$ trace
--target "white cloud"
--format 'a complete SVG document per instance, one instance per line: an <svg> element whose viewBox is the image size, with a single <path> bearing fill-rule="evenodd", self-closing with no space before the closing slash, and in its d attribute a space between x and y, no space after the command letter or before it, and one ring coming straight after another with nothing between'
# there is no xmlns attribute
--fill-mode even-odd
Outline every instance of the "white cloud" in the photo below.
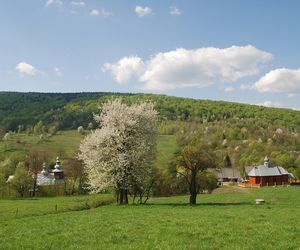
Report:
<svg viewBox="0 0 300 250"><path fill-rule="evenodd" d="M71 5L78 7L85 7L85 2L83 1L71 1Z"/></svg>
<svg viewBox="0 0 300 250"><path fill-rule="evenodd" d="M46 8L47 7L51 5L53 5L62 6L63 4L64 3L60 0L47 0L46 4Z"/></svg>
<svg viewBox="0 0 300 250"><path fill-rule="evenodd" d="M61 71L57 66L56 68L54 68L55 75L59 77L63 76L62 72Z"/></svg>
<svg viewBox="0 0 300 250"><path fill-rule="evenodd" d="M259 74L259 69L261 65L272 59L272 54L260 50L250 45L246 46L234 46L222 49L212 47L189 50L183 48L163 53L159 53L149 58L149 60L145 61L138 57L130 58L126 57L113 64L107 64L104 68L112 74L118 83L121 75L125 75L135 76L137 81L143 84L143 89L160 90L190 87L203 87L211 85L218 82L222 82L235 81L242 78ZM126 77L122 78L122 83L126 82ZM127 63L123 65L123 60ZM134 68L131 64L135 64ZM133 72L128 72L130 70Z"/></svg>
<svg viewBox="0 0 300 250"><path fill-rule="evenodd" d="M277 102L268 101L264 101L266 102L255 104L259 106L269 107L276 108L280 108L282 107L281 103Z"/></svg>
<svg viewBox="0 0 300 250"><path fill-rule="evenodd" d="M262 77L254 84L254 88L260 92L282 93L286 93L290 95L294 95L295 94L300 93L300 69L296 69L294 70L292 69L281 68L273 70L272 70Z"/></svg>
<svg viewBox="0 0 300 250"><path fill-rule="evenodd" d="M135 11L139 17L142 17L150 15L152 13L152 9L150 7L146 6L144 7L140 6L136 6Z"/></svg>
<svg viewBox="0 0 300 250"><path fill-rule="evenodd" d="M235 88L231 86L227 87L223 90L226 92L231 92L235 91Z"/></svg>
<svg viewBox="0 0 300 250"><path fill-rule="evenodd" d="M125 57L118 61L118 62L114 64L106 63L101 69L105 72L110 72L113 76L116 81L121 84L127 82L133 78L133 77L137 77L143 72L144 64L141 58L134 56L132 57Z"/></svg>
<svg viewBox="0 0 300 250"><path fill-rule="evenodd" d="M100 11L96 9L92 9L94 10L91 10L90 15L93 16L97 16L108 17L112 15L112 13L108 11L104 10L100 10Z"/></svg>
<svg viewBox="0 0 300 250"><path fill-rule="evenodd" d="M180 9L175 6L171 6L170 9L170 13L169 11L170 15L176 16L181 15L181 11L179 10Z"/></svg>
<svg viewBox="0 0 300 250"><path fill-rule="evenodd" d="M40 73L35 67L30 64L26 62L21 62L17 64L16 69L17 70L22 74L31 75L29 76L34 76L38 74L39 73Z"/></svg>
<svg viewBox="0 0 300 250"><path fill-rule="evenodd" d="M92 9L94 10L91 10L90 15L93 16L99 16L100 12L96 9Z"/></svg>

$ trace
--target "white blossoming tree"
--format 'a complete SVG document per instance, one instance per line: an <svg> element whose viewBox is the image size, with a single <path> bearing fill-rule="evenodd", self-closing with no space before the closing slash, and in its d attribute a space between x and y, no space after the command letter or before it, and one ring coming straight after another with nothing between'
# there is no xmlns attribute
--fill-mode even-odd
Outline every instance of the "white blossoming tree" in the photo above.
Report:
<svg viewBox="0 0 300 250"><path fill-rule="evenodd" d="M92 192L97 192L107 190L113 188L117 190L118 196L118 202L121 204L128 203L128 189L136 187L141 187L144 181L151 173L151 164L155 154L155 147L157 135L156 121L157 119L157 113L154 109L153 105L149 103L135 104L128 106L118 99L105 103L102 107L102 111L100 115L94 115L95 121L99 124L99 128L86 136L80 146L79 158L83 160L88 179L89 186Z"/></svg>

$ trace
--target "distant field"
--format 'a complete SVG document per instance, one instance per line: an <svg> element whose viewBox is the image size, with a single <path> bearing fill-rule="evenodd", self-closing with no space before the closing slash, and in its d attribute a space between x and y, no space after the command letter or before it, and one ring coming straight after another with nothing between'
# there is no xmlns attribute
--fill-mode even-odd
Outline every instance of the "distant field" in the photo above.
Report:
<svg viewBox="0 0 300 250"><path fill-rule="evenodd" d="M18 154L22 156L26 156L27 152L33 147L38 147L47 148L51 153L54 161L56 156L60 153L62 153L62 159L70 157L78 150L80 142L85 136L80 134L75 130L71 130L67 131L63 131L58 134L51 137L45 140L41 140L38 135L17 134L13 134L9 141L0 141L0 155L7 157ZM159 136L157 144L157 159L155 163L157 164L159 168L166 168L168 162L172 159L173 155L177 148L175 136L169 135L165 135L163 136Z"/></svg>
<svg viewBox="0 0 300 250"><path fill-rule="evenodd" d="M62 203L66 198L66 204L76 202L82 203L82 198L63 197L32 200L0 200L0 249L127 249L278 249L299 249L300 243L300 187L270 187L242 192L198 195L199 205L191 207L187 204L188 196L182 196L151 199L147 205L135 205L121 206L113 204L87 210L53 213L53 206L60 198ZM49 205L49 212L41 213L37 216L30 215L18 218L10 215L18 206L20 213L24 209L29 211L29 203L32 207L32 214L36 209L42 210ZM262 198L266 200L266 205L254 205L255 198Z"/></svg>
<svg viewBox="0 0 300 250"><path fill-rule="evenodd" d="M11 139L7 141L1 141L0 146L0 154L3 154L8 157L13 154L17 154L24 155L33 147L40 147L49 149L54 158L60 150L65 157L69 157L77 150L81 140L85 137L74 130L69 131L63 131L58 134L44 140L41 140L38 135L29 135L21 133L19 134L12 134Z"/></svg>

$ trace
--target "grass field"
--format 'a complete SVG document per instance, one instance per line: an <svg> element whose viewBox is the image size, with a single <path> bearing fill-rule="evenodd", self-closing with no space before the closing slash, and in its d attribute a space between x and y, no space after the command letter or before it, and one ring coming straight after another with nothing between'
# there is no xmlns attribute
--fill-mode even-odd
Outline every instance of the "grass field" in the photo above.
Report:
<svg viewBox="0 0 300 250"><path fill-rule="evenodd" d="M187 196L182 196L162 198L152 198L148 205L135 205L121 206L113 204L101 206L94 209L67 212L67 208L77 202L82 203L83 197L50 198L33 200L0 200L0 249L7 249L160 249L299 249L300 243L300 187L272 187L240 192L230 192L230 188L224 193L199 195L198 199L199 205L191 207L187 204ZM23 209L31 212L21 217L11 216L11 212L16 210L19 206L20 215ZM60 206L66 205L66 210L53 213L53 207L60 199ZM266 205L254 205L255 198L262 198L266 200ZM109 199L109 196L100 196L100 199ZM49 214L46 208L49 205ZM29 204L33 208L29 210Z"/></svg>

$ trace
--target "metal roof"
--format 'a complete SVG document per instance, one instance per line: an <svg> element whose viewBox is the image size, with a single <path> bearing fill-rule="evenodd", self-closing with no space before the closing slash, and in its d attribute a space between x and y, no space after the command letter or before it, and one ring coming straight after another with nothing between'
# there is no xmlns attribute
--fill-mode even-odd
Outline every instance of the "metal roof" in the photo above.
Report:
<svg viewBox="0 0 300 250"><path fill-rule="evenodd" d="M289 173L283 168L279 166L274 166L268 165L264 164L266 165L257 166L253 167L251 171L247 174L250 176L275 176L288 175Z"/></svg>
<svg viewBox="0 0 300 250"><path fill-rule="evenodd" d="M40 186L47 185L51 185L55 183L55 179L53 174L51 173L49 173L45 171L43 173L43 171L37 175L37 185Z"/></svg>

